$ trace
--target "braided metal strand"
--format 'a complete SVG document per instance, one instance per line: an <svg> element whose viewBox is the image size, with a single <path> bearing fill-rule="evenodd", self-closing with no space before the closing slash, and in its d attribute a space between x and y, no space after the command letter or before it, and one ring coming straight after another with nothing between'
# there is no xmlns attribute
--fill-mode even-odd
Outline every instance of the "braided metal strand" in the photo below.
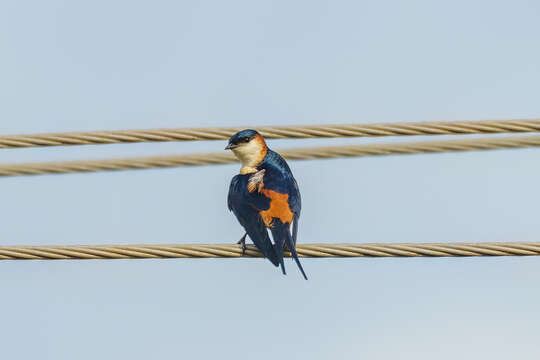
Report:
<svg viewBox="0 0 540 360"><path fill-rule="evenodd" d="M540 136L516 136L512 137L499 137L458 140L415 142L343 146L325 147L316 147L289 149L277 151L289 160L302 160L347 157L379 156L383 155L404 154L434 153L462 151L501 149L533 147L540 147ZM231 153L227 152L216 153L125 158L101 160L93 160L58 162L12 164L0 165L0 176L10 176L71 173L126 170L131 169L165 168L174 167L233 163L237 161Z"/></svg>
<svg viewBox="0 0 540 360"><path fill-rule="evenodd" d="M519 119L514 120L457 121L447 122L425 122L362 124L302 126L272 126L254 127L265 137L269 139L300 138L370 137L391 136L436 135L460 134L540 132L540 119ZM0 136L0 148L12 148L49 146L104 144L150 142L209 140L220 140L227 139L236 132L247 127L216 127L212 128L189 128L167 129L106 131L56 133Z"/></svg>
<svg viewBox="0 0 540 360"><path fill-rule="evenodd" d="M244 256L239 245L226 244L204 245L110 245L88 246L0 246L0 260L48 260L71 259L131 259L154 258L225 258L252 257L262 257L261 253L252 245L248 246ZM540 242L523 242L507 243L487 242L485 243L431 243L387 244L376 243L370 244L299 244L296 249L300 257L313 257L317 258L336 257L455 257L478 256L540 256ZM285 252L285 257L290 257L290 253Z"/></svg>

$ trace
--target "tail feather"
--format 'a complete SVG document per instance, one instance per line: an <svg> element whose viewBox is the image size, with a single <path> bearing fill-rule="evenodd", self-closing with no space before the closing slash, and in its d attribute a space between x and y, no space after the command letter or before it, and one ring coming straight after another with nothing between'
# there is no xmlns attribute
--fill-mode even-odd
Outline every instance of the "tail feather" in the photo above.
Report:
<svg viewBox="0 0 540 360"><path fill-rule="evenodd" d="M275 266L279 266L279 254L278 257L273 246L266 228L263 227L259 229L247 229L247 233L255 245L270 262ZM282 260L282 254L281 257Z"/></svg>
<svg viewBox="0 0 540 360"><path fill-rule="evenodd" d="M279 266L278 256L276 256L275 249L270 238L269 234L265 225L260 217L248 216L243 217L239 216L239 220L250 238L254 244L261 252L271 263L277 267Z"/></svg>
<svg viewBox="0 0 540 360"><path fill-rule="evenodd" d="M296 245L289 232L287 232L288 235L286 239L287 239L287 245L289 249L291 252L293 258L301 272L305 280L309 280L308 279L299 260L298 255L296 251L295 245Z"/></svg>
<svg viewBox="0 0 540 360"><path fill-rule="evenodd" d="M296 246L298 229L298 223L300 215L300 213L298 212L296 213L295 214L293 220L292 239L294 245Z"/></svg>
<svg viewBox="0 0 540 360"><path fill-rule="evenodd" d="M298 255L296 251L295 244L290 231L290 225L282 223L279 219L274 219L274 225L271 229L275 244L274 247L282 268L283 274L286 274L285 269L283 258L283 251L284 245L290 250L292 255L304 278L307 280L307 277L305 273L299 260Z"/></svg>
<svg viewBox="0 0 540 360"><path fill-rule="evenodd" d="M284 263L283 252L284 244L284 240L283 236L276 236L276 234L273 230L272 232L274 239L275 244L274 245L275 254L277 255L277 258L281 266L282 271L285 276L286 272Z"/></svg>

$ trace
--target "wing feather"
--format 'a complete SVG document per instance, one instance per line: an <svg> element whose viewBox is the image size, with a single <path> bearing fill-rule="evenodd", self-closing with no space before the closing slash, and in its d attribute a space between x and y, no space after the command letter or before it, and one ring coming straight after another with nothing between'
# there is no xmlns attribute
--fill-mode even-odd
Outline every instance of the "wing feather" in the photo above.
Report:
<svg viewBox="0 0 540 360"><path fill-rule="evenodd" d="M238 175L233 178L229 189L228 202L229 208L235 215L240 223L244 228L248 235L255 245L263 254L267 258L276 266L279 266L279 261L265 225L258 211L269 208L269 200L265 197L257 193L250 194L247 190L247 182L250 175Z"/></svg>

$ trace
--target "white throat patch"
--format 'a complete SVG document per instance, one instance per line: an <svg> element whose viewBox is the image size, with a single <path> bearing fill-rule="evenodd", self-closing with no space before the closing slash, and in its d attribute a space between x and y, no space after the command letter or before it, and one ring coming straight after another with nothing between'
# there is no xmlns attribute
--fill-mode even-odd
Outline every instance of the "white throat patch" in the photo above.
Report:
<svg viewBox="0 0 540 360"><path fill-rule="evenodd" d="M236 157L241 161L243 168L248 168L245 170L252 169L256 171L255 169L260 163L263 159L265 154L264 153L265 148L263 143L262 143L255 138L250 141L250 142L242 144L232 150Z"/></svg>

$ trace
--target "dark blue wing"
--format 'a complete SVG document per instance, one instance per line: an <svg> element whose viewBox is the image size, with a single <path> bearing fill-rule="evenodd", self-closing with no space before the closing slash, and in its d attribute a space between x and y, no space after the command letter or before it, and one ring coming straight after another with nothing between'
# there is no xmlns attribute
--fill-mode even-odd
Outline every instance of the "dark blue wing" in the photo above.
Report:
<svg viewBox="0 0 540 360"><path fill-rule="evenodd" d="M249 193L247 190L247 183L250 175L236 175L232 180L230 185L228 197L228 207L235 215L240 223L244 228L248 235L255 245L275 266L279 266L279 261L265 225L259 213L260 210L268 209L270 200L264 196L257 193Z"/></svg>
<svg viewBox="0 0 540 360"><path fill-rule="evenodd" d="M296 244L298 229L298 223L301 211L301 197L298 185L292 174L291 170L285 160L277 153L271 150L270 149L262 166L266 169L266 173L264 179L265 188L271 189L283 193L287 193L289 196L288 200L290 209L293 212L292 237L294 244Z"/></svg>
<svg viewBox="0 0 540 360"><path fill-rule="evenodd" d="M273 225L271 229L274 239L276 253L285 273L283 258L283 249L284 245L290 250L293 257L303 276L307 281L307 277L298 258L296 250L296 243L298 231L298 223L301 211L301 198L298 185L288 165L280 155L270 150L269 150L263 162L260 167L265 169L264 184L264 188L288 195L288 203L290 212L292 212L292 235L291 232L291 223L287 222L283 223L279 218L274 218Z"/></svg>
<svg viewBox="0 0 540 360"><path fill-rule="evenodd" d="M289 199L289 205L294 214L293 218L292 239L293 243L296 245L297 240L298 226L299 219L301 211L301 197L298 186L295 180L293 178L293 189L290 194Z"/></svg>

